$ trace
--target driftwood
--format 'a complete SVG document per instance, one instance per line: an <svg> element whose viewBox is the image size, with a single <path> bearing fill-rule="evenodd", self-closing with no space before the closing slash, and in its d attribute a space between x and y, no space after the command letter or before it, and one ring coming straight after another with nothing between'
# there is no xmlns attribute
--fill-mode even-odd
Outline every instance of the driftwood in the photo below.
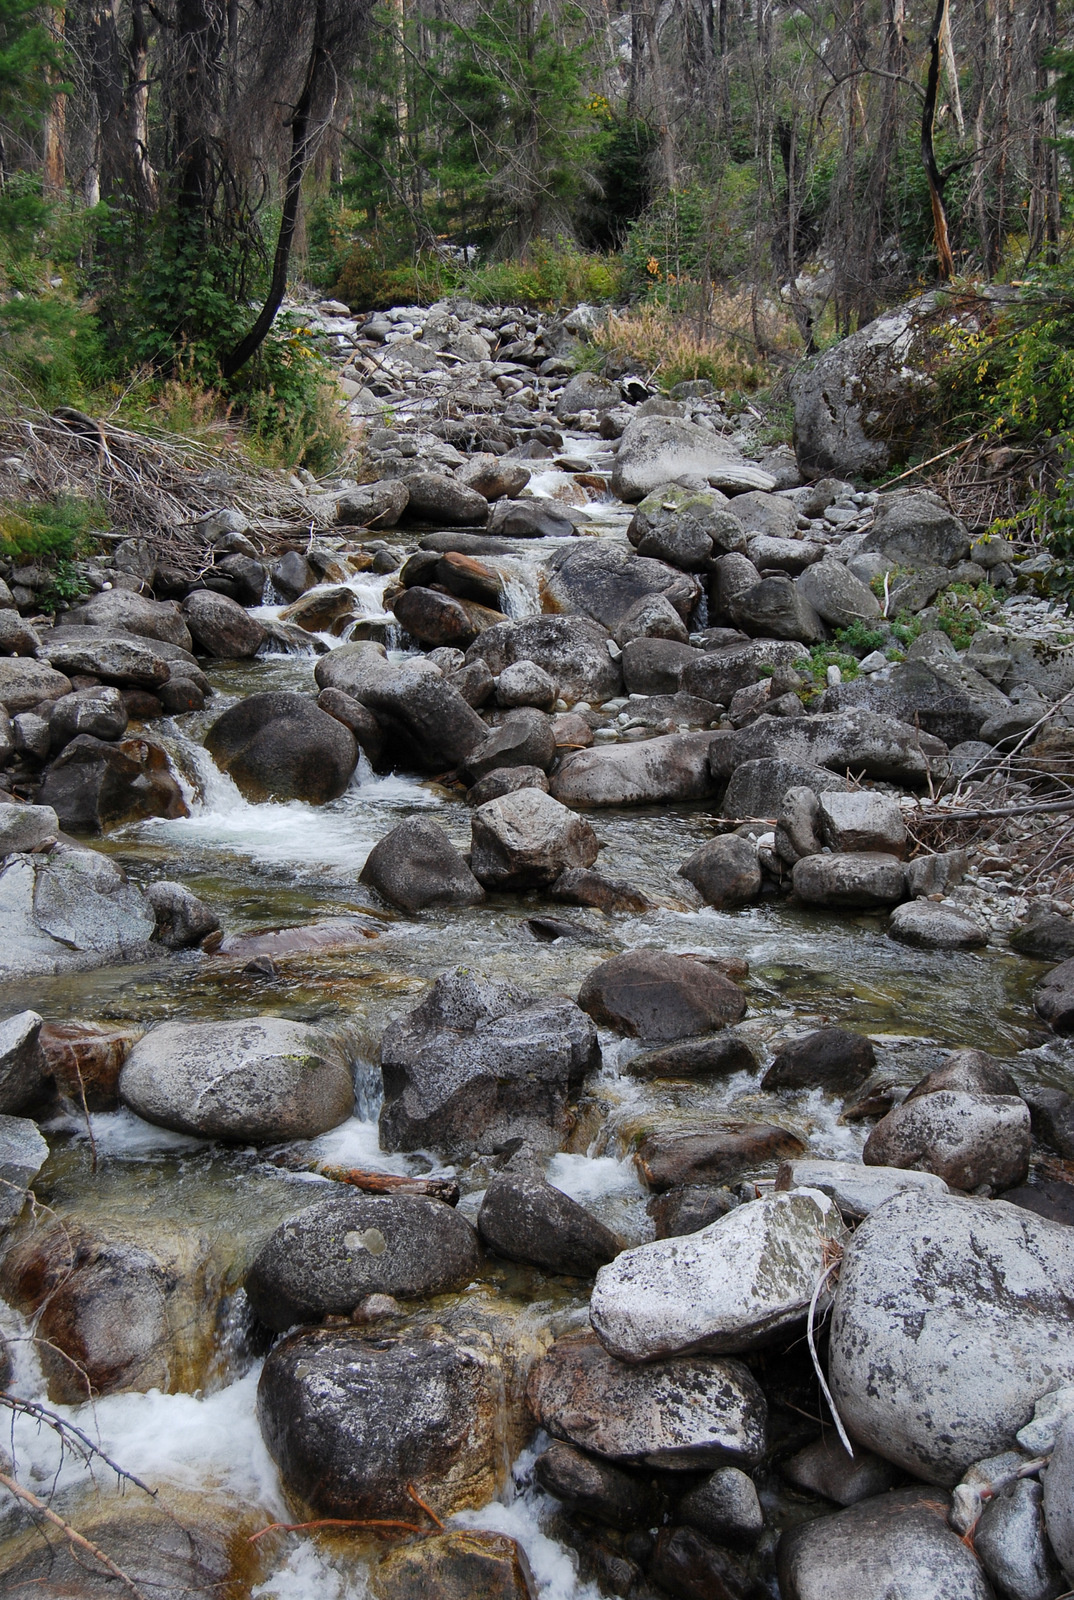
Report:
<svg viewBox="0 0 1074 1600"><path fill-rule="evenodd" d="M323 1167L319 1169L326 1178L361 1189L366 1193L417 1195L438 1199L452 1206L456 1205L460 1197L459 1183L453 1178L435 1176L419 1178L387 1173L335 1167Z"/></svg>

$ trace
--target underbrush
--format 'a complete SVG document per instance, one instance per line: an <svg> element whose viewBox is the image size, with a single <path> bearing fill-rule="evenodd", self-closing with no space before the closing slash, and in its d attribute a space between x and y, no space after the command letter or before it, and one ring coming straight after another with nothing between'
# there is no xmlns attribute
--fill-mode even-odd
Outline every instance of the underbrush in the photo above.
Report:
<svg viewBox="0 0 1074 1600"><path fill-rule="evenodd" d="M625 266L618 256L583 252L570 245L540 241L523 257L473 264L436 250L417 251L400 260L397 245L357 241L347 248L331 292L356 310L378 310L401 304L430 304L439 299L457 295L487 305L517 305L536 310L552 310L585 301L603 303L619 300L625 295Z"/></svg>
<svg viewBox="0 0 1074 1600"><path fill-rule="evenodd" d="M684 381L706 380L720 390L754 392L771 380L771 370L757 348L750 325L749 296L743 293L736 296L726 295L716 302L711 317L699 328L697 320L677 314L665 305L646 304L622 313L612 313L589 337L590 349L585 352L581 364L623 371L634 369L668 389Z"/></svg>

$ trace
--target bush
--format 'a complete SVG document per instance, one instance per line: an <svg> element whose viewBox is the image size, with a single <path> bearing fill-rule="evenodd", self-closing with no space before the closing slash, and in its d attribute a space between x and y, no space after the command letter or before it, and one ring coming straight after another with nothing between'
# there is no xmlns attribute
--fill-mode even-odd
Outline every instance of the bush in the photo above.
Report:
<svg viewBox="0 0 1074 1600"><path fill-rule="evenodd" d="M35 563L69 564L79 555L88 553L93 545L93 530L107 527L109 519L106 509L98 503L65 496L50 502L0 502L0 556L16 565Z"/></svg>
<svg viewBox="0 0 1074 1600"><path fill-rule="evenodd" d="M689 319L675 315L664 307L649 305L618 315L613 313L590 336L590 352L585 356L594 366L622 371L633 369L657 378L666 390L681 382L706 379L718 389L752 391L767 383L770 375L749 334L749 295L723 298L719 314L720 330L699 333Z"/></svg>

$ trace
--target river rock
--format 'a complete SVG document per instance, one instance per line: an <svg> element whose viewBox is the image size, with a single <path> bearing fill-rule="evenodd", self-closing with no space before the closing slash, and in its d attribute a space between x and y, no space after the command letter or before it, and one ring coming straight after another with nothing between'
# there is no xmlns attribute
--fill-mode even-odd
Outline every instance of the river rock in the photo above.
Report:
<svg viewBox="0 0 1074 1600"><path fill-rule="evenodd" d="M824 697L824 711L840 711L856 705L910 723L951 746L977 741L995 723L992 743L1004 735L1004 721L1012 716L1012 705L998 689L959 660L911 658L897 665L884 680L863 677L829 690Z"/></svg>
<svg viewBox="0 0 1074 1600"><path fill-rule="evenodd" d="M506 461L497 455L479 452L469 456L464 465L456 470L456 479L482 494L485 499L491 502L505 498L515 498L525 489L530 480L531 470L521 462L510 460Z"/></svg>
<svg viewBox="0 0 1074 1600"><path fill-rule="evenodd" d="M59 753L45 773L38 797L54 810L64 831L102 832L107 828L155 816L172 819L188 815L186 805L162 745L143 737L116 742L79 734Z"/></svg>
<svg viewBox="0 0 1074 1600"><path fill-rule="evenodd" d="M1067 1308L1074 1288L1074 1232L1005 1202L908 1192L891 1199L860 1224L845 1252L836 1293L830 1341L829 1378L838 1410L853 1438L926 1482L952 1486L971 1463L1014 1447L1015 1433L1028 1422L1039 1397L1074 1380L1074 1337Z"/></svg>
<svg viewBox="0 0 1074 1600"><path fill-rule="evenodd" d="M686 666L698 657L698 650L671 637L636 637L624 643L621 663L625 688L629 694L673 694L677 692L682 674Z"/></svg>
<svg viewBox="0 0 1074 1600"><path fill-rule="evenodd" d="M554 797L578 809L669 804L708 798L716 791L710 772L709 756L714 734L703 732L666 735L633 743L577 751L564 757L550 783Z"/></svg>
<svg viewBox="0 0 1074 1600"><path fill-rule="evenodd" d="M614 633L638 601L652 595L663 595L684 620L689 616L701 595L701 586L694 577L664 563L635 555L632 551L602 541L590 540L560 548L547 562L543 601L548 610L585 615Z"/></svg>
<svg viewBox="0 0 1074 1600"><path fill-rule="evenodd" d="M71 684L68 678L45 662L23 657L0 657L0 706L10 717L31 710L43 702L54 702L71 692Z"/></svg>
<svg viewBox="0 0 1074 1600"><path fill-rule="evenodd" d="M1008 939L1011 948L1028 957L1044 961L1061 962L1074 957L1074 920L1045 909L1035 902L1030 907L1022 921L1012 929Z"/></svg>
<svg viewBox="0 0 1074 1600"><path fill-rule="evenodd" d="M691 1526L664 1527L659 1530L649 1568L649 1575L663 1591L681 1600L708 1600L718 1596L722 1600L746 1600L753 1588L745 1567L735 1554L715 1543Z"/></svg>
<svg viewBox="0 0 1074 1600"><path fill-rule="evenodd" d="M285 601L293 602L319 582L319 577L304 555L299 550L288 550L270 569L270 577L276 591Z"/></svg>
<svg viewBox="0 0 1074 1600"><path fill-rule="evenodd" d="M891 1111L873 1128L862 1155L866 1164L916 1168L934 1173L954 1188L973 1192L984 1186L994 1193L1025 1182L1031 1149L1030 1114L1024 1101L1008 1096L970 1094L955 1090L942 1090L905 1102Z"/></svg>
<svg viewBox="0 0 1074 1600"><path fill-rule="evenodd" d="M487 803L473 812L471 864L474 876L486 889L505 890L546 886L567 869L593 866L600 846L591 826L551 796L535 788L525 788Z"/></svg>
<svg viewBox="0 0 1074 1600"><path fill-rule="evenodd" d="M781 1127L772 1124L729 1121L723 1124L703 1124L645 1134L638 1147L634 1162L647 1187L657 1191L692 1185L719 1185L737 1181L747 1172L786 1158L803 1154L805 1148L800 1138Z"/></svg>
<svg viewBox="0 0 1074 1600"><path fill-rule="evenodd" d="M144 689L155 693L171 676L171 665L153 650L151 645L135 638L99 638L94 629L69 630L67 639L57 644L44 643L38 657L47 660L56 670L67 675L90 674L118 687ZM78 640L79 630L88 636L84 644Z"/></svg>
<svg viewBox="0 0 1074 1600"><path fill-rule="evenodd" d="M388 662L383 647L365 641L333 650L319 662L314 676L320 688L339 688L372 710L385 735L385 746L392 759L417 770L434 772L460 764L488 735L488 727L434 663L422 658L397 665Z"/></svg>
<svg viewBox="0 0 1074 1600"><path fill-rule="evenodd" d="M952 908L936 905L925 899L915 899L895 908L888 929L889 937L914 948L940 950L967 950L981 947L988 943L988 933L972 918Z"/></svg>
<svg viewBox="0 0 1074 1600"><path fill-rule="evenodd" d="M1015 1600L1055 1600L1065 1588L1044 1524L1042 1512L1042 1485L1030 1479L1017 1479L999 1490L987 1503L973 1530L973 1547L982 1565L1001 1593ZM1064 1507L1053 1507L1061 1527Z"/></svg>
<svg viewBox="0 0 1074 1600"><path fill-rule="evenodd" d="M350 489L337 498L335 520L339 525L350 526L388 528L396 525L406 510L410 496L407 483L398 479L387 479Z"/></svg>
<svg viewBox="0 0 1074 1600"><path fill-rule="evenodd" d="M16 611L5 606L0 609L0 654L30 657L35 656L40 648L41 640L37 630Z"/></svg>
<svg viewBox="0 0 1074 1600"><path fill-rule="evenodd" d="M950 509L940 496L928 490L905 490L893 494L881 496L875 508L873 526L862 543L862 552L880 551L905 566L916 567L940 566L951 567L969 554L970 542L965 524Z"/></svg>
<svg viewBox="0 0 1074 1600"><path fill-rule="evenodd" d="M246 1294L255 1313L268 1328L281 1332L297 1323L318 1321L327 1314L348 1314L370 1293L409 1299L443 1293L466 1285L478 1271L480 1251L472 1225L442 1201L418 1195L368 1195L352 1192L334 1193L281 1224L258 1253L245 1279Z"/></svg>
<svg viewBox="0 0 1074 1600"><path fill-rule="evenodd" d="M603 1524L629 1532L653 1525L661 1516L661 1497L652 1482L560 1441L553 1441L536 1461L534 1471L538 1483L572 1510Z"/></svg>
<svg viewBox="0 0 1074 1600"><path fill-rule="evenodd" d="M824 637L824 628L820 618L798 587L788 576L781 574L763 578L742 591L724 608L736 627L750 635L813 644Z"/></svg>
<svg viewBox="0 0 1074 1600"><path fill-rule="evenodd" d="M684 1353L739 1354L772 1342L781 1332L803 1322L818 1279L825 1267L825 1251L841 1243L845 1232L837 1206L820 1192L802 1190L770 1195L737 1208L698 1233L654 1242L626 1251L598 1272L590 1305L590 1321L605 1347L621 1361L640 1362Z"/></svg>
<svg viewBox="0 0 1074 1600"><path fill-rule="evenodd" d="M763 716L713 746L713 775L727 780L744 762L773 758L829 768L844 775L849 770L858 776L910 784L921 783L944 757L947 748L937 739L893 718L859 708L844 711L791 718ZM683 687L698 692L686 681L693 678L693 670L683 673Z"/></svg>
<svg viewBox="0 0 1074 1600"><path fill-rule="evenodd" d="M762 1088L769 1090L781 1088L798 1089L821 1088L838 1092L847 1092L860 1086L876 1067L875 1050L867 1037L844 1029L830 1027L815 1030L781 1045L762 1082Z"/></svg>
<svg viewBox="0 0 1074 1600"><path fill-rule="evenodd" d="M651 1197L645 1210L653 1222L655 1238L663 1239L696 1233L724 1216L739 1203L738 1197L727 1187L701 1184L686 1184Z"/></svg>
<svg viewBox="0 0 1074 1600"><path fill-rule="evenodd" d="M246 659L254 656L266 637L265 626L247 612L235 600L205 589L193 591L184 602L183 613L196 647L201 654L218 659Z"/></svg>
<svg viewBox="0 0 1074 1600"><path fill-rule="evenodd" d="M491 981L470 969L457 968L440 975L429 994L415 1009L391 1024L382 1036L380 1054L385 1099L379 1120L383 1149L433 1149L458 1160L478 1150L488 1154L512 1139L520 1139L538 1150L556 1149L567 1130L567 1096L601 1060L595 1027L579 1008L565 999L537 1000L511 985Z"/></svg>
<svg viewBox="0 0 1074 1600"><path fill-rule="evenodd" d="M556 742L550 719L535 707L520 707L506 717L500 725L488 732L487 737L471 751L467 759L467 771L473 779L478 780L499 769L511 767L535 767L547 771L553 764L556 754Z"/></svg>
<svg viewBox="0 0 1074 1600"><path fill-rule="evenodd" d="M103 854L62 841L45 856L12 856L0 871L0 975L4 978L72 972L146 956L156 919L143 894L128 881L122 869Z"/></svg>
<svg viewBox="0 0 1074 1600"><path fill-rule="evenodd" d="M33 1121L28 1118L0 1113L0 1232L15 1220L23 1209L33 1182L49 1156L49 1146ZM7 1028L7 1022L0 1025L0 1037ZM0 1099L5 1099L4 1086L0 1084Z"/></svg>
<svg viewBox="0 0 1074 1600"><path fill-rule="evenodd" d="M851 1457L834 1434L829 1434L798 1452L781 1466L782 1475L796 1489L821 1496L845 1507L882 1493L892 1487L898 1474L890 1462L858 1447Z"/></svg>
<svg viewBox="0 0 1074 1600"><path fill-rule="evenodd" d="M574 526L562 507L543 499L522 500L502 499L492 508L488 524L490 532L504 539L567 538L573 536Z"/></svg>
<svg viewBox="0 0 1074 1600"><path fill-rule="evenodd" d="M775 486L775 478L740 455L736 448L718 435L698 425L675 418L646 416L634 418L621 436L611 480L612 491L624 501L638 502L657 488L687 474L703 476L714 487L723 490L772 490Z"/></svg>
<svg viewBox="0 0 1074 1600"><path fill-rule="evenodd" d="M1033 1135L1067 1160L1074 1159L1074 1097L1060 1089L1035 1085L1026 1090L1025 1097L1030 1108Z"/></svg>
<svg viewBox="0 0 1074 1600"><path fill-rule="evenodd" d="M1062 963L1047 974L1033 994L1033 1001L1036 1011L1052 1028L1056 1033L1064 1035L1074 1033L1074 958Z"/></svg>
<svg viewBox="0 0 1074 1600"><path fill-rule="evenodd" d="M398 1518L412 1523L416 1514L410 1488L445 1517L465 1508L483 1505L495 1496L505 1475L504 1367L488 1336L474 1330L466 1335L408 1333L370 1338L353 1329L300 1330L272 1348L258 1384L258 1416L264 1440L288 1491L317 1515L347 1518Z"/></svg>
<svg viewBox="0 0 1074 1600"><path fill-rule="evenodd" d="M496 695L498 704L507 708L520 707L535 707L548 711L556 699L558 691L555 680L534 662L517 662L504 669L497 681Z"/></svg>
<svg viewBox="0 0 1074 1600"><path fill-rule="evenodd" d="M600 412L605 411L619 404L621 397L617 385L592 373L580 372L569 381L560 393L556 402L556 416L561 422L568 417L576 419L579 413L588 410Z"/></svg>
<svg viewBox="0 0 1074 1600"><path fill-rule="evenodd" d="M790 789L805 787L817 795L846 787L845 780L838 778L822 767L770 758L745 762L734 771L725 791L722 809L724 816L736 819L760 819L773 820L779 817L784 799Z"/></svg>
<svg viewBox="0 0 1074 1600"><path fill-rule="evenodd" d="M687 571L700 571L713 556L743 549L745 542L742 524L723 496L715 492L707 494L682 488L677 485L666 485L645 498L638 507L627 531L628 538L642 556L652 557Z"/></svg>
<svg viewBox="0 0 1074 1600"><path fill-rule="evenodd" d="M204 743L217 765L231 777L246 798L257 802L269 799L322 804L343 794L357 763L358 747L353 735L340 721L324 712L306 695L276 691L250 695L230 708L210 727Z"/></svg>
<svg viewBox="0 0 1074 1600"><path fill-rule="evenodd" d="M55 812L49 806L10 803L0 805L0 859L19 852L35 852L56 842L59 832L59 823Z"/></svg>
<svg viewBox="0 0 1074 1600"><path fill-rule="evenodd" d="M791 1187L816 1189L833 1199L846 1221L857 1221L868 1215L896 1194L909 1190L945 1195L949 1188L944 1180L929 1172L864 1164L858 1162L826 1160L805 1157L787 1161L779 1174L781 1184L785 1178Z"/></svg>
<svg viewBox="0 0 1074 1600"><path fill-rule="evenodd" d="M747 903L759 894L761 886L761 873L755 842L731 833L711 840L693 853L679 868L679 874L693 884L708 904L721 910Z"/></svg>
<svg viewBox="0 0 1074 1600"><path fill-rule="evenodd" d="M483 526L489 518L489 502L476 490L457 480L436 472L424 471L407 475L404 481L409 496L406 512L408 519L441 526Z"/></svg>
<svg viewBox="0 0 1074 1600"><path fill-rule="evenodd" d="M210 934L220 930L220 920L210 907L182 884L165 880L159 880L147 886L145 894L155 916L154 940L170 950L188 949L198 945Z"/></svg>
<svg viewBox="0 0 1074 1600"><path fill-rule="evenodd" d="M684 645L688 642L687 629L680 615L663 595L651 595L641 599L632 606L615 630L615 640L623 650L631 643L645 638L662 639Z"/></svg>
<svg viewBox="0 0 1074 1600"><path fill-rule="evenodd" d="M506 1259L531 1263L549 1272L588 1278L617 1254L620 1245L615 1235L580 1205L545 1180L534 1168L500 1172L489 1181L476 1223L482 1242L493 1252Z"/></svg>
<svg viewBox="0 0 1074 1600"><path fill-rule="evenodd" d="M913 1596L913 1600L993 1600L993 1593L976 1557L947 1523L947 1498L932 1490L900 1490L868 1499L841 1512L796 1526L783 1533L778 1550L778 1576L783 1600L877 1600L881 1597Z"/></svg>
<svg viewBox="0 0 1074 1600"><path fill-rule="evenodd" d="M811 855L799 860L794 867L792 877L794 891L803 902L830 908L862 908L890 906L903 899L906 893L905 867L897 857L879 852Z"/></svg>
<svg viewBox="0 0 1074 1600"><path fill-rule="evenodd" d="M124 633L165 642L189 652L193 647L191 633L177 604L172 601L155 601L122 589L115 588L94 594L85 602L64 614L64 628L83 626L100 629L109 634Z"/></svg>
<svg viewBox="0 0 1074 1600"><path fill-rule="evenodd" d="M570 704L582 701L599 704L619 693L621 672L607 650L608 633L599 623L582 616L541 616L498 624L482 633L465 654L468 663L478 659L485 661L493 675L497 676L508 666L520 660L531 661L547 672L557 684L561 696Z"/></svg>
<svg viewBox="0 0 1074 1600"><path fill-rule="evenodd" d="M713 1032L744 1017L747 1004L744 993L714 966L698 958L650 950L632 950L611 958L595 968L583 982L577 1001L599 1024L626 1035L654 1041L671 1041Z"/></svg>
<svg viewBox="0 0 1074 1600"><path fill-rule="evenodd" d="M354 1107L351 1075L340 1047L330 1036L311 1026L268 1015L262 1018L222 1022L165 1022L154 1027L133 1047L120 1075L119 1089L122 1102L145 1120L189 1135L255 1144L314 1137L346 1120Z"/></svg>
<svg viewBox="0 0 1074 1600"><path fill-rule="evenodd" d="M118 1079L121 1068L131 1047L145 1030L130 1024L103 1024L76 1020L63 1023L45 1024L40 1033L40 1041L48 1072L55 1082L57 1092L80 1107L84 1099L88 1110L115 1110L118 1105Z"/></svg>
<svg viewBox="0 0 1074 1600"><path fill-rule="evenodd" d="M867 622L879 618L881 608L871 589L836 559L824 559L806 566L796 581L796 588L802 597L823 622L834 628L847 628L855 622Z"/></svg>
<svg viewBox="0 0 1074 1600"><path fill-rule="evenodd" d="M1074 1423L1069 1415L1060 1424L1052 1450L1050 1463L1042 1475L1043 1509L1049 1541L1068 1580L1074 1581L1071 1576L1074 1571Z"/></svg>
<svg viewBox="0 0 1074 1600"><path fill-rule="evenodd" d="M497 767L488 772L467 791L466 800L467 805L474 808L523 788L535 788L548 793L548 780L545 772L535 765Z"/></svg>
<svg viewBox="0 0 1074 1600"><path fill-rule="evenodd" d="M860 790L851 792L821 792L818 797L820 826L824 842L834 852L878 851L901 857L906 854L906 830L900 806L893 795L870 791Z"/></svg>
<svg viewBox="0 0 1074 1600"><path fill-rule="evenodd" d="M523 1547L507 1535L479 1531L455 1530L426 1537L414 1544L392 1551L379 1562L371 1577L373 1600L411 1600L420 1595L423 1600L522 1600L536 1600L537 1590Z"/></svg>
<svg viewBox="0 0 1074 1600"><path fill-rule="evenodd" d="M717 1543L735 1548L751 1548L763 1532L764 1521L762 1509L753 1480L738 1467L722 1467L686 1494L676 1507L677 1519L699 1530Z"/></svg>
<svg viewBox="0 0 1074 1600"><path fill-rule="evenodd" d="M412 817L396 826L372 848L358 880L371 886L390 904L411 914L431 905L475 905L484 899L484 891L473 875L462 856L439 825L426 818Z"/></svg>
<svg viewBox="0 0 1074 1600"><path fill-rule="evenodd" d="M606 913L637 913L651 909L652 903L644 893L627 880L609 878L599 872L580 868L572 868L562 873L549 888L550 898L570 904L594 907Z"/></svg>
<svg viewBox="0 0 1074 1600"><path fill-rule="evenodd" d="M128 725L129 717L125 701L117 688L101 686L79 690L54 702L49 715L49 732L51 747L56 751L83 733L99 739L114 740L122 737Z"/></svg>
<svg viewBox="0 0 1074 1600"><path fill-rule="evenodd" d="M700 653L684 667L679 686L683 691L714 702L728 703L735 692L756 683L768 674L808 662L808 655L800 643L771 639L756 639L727 643Z"/></svg>
<svg viewBox="0 0 1074 1600"><path fill-rule="evenodd" d="M750 1467L758 1462L765 1448L767 1409L764 1396L747 1368L738 1361L699 1356L675 1358L639 1366L615 1361L592 1333L574 1333L558 1339L531 1375L528 1394L535 1416L551 1435L611 1461L682 1471L711 1469L726 1464Z"/></svg>
<svg viewBox="0 0 1074 1600"><path fill-rule="evenodd" d="M619 1071L638 1078L719 1077L742 1071L755 1071L757 1064L753 1049L746 1038L730 1029L707 1038L692 1039L645 1051L619 1062Z"/></svg>

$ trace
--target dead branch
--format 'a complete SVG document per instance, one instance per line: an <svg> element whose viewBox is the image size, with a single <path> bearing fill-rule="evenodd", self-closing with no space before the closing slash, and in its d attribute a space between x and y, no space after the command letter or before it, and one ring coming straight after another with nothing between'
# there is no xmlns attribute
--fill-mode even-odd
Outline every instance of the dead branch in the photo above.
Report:
<svg viewBox="0 0 1074 1600"><path fill-rule="evenodd" d="M147 1600L145 1596L131 1577L121 1568L100 1548L61 1517L39 1497L21 1485L6 1473L0 1471L0 1482L12 1495L26 1504L60 1530L74 1549L84 1551L103 1566L107 1572L120 1581L135 1600Z"/></svg>

